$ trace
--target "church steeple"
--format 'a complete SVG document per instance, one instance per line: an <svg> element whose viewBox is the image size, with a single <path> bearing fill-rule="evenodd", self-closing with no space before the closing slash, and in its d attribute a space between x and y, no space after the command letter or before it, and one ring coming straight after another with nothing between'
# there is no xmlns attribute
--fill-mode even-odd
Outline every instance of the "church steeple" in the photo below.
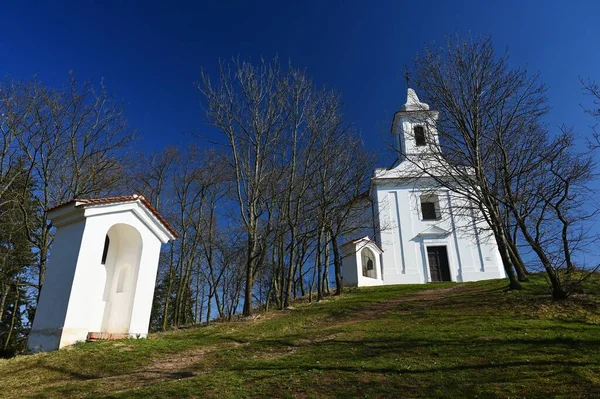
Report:
<svg viewBox="0 0 600 399"><path fill-rule="evenodd" d="M431 111L429 105L420 101L415 91L410 86L407 90L407 95L406 102L394 116L392 127L392 133L395 137L397 150L401 154L399 158L403 159L408 155L416 155L431 151L432 145L439 146L436 124L438 116L438 111Z"/></svg>
<svg viewBox="0 0 600 399"><path fill-rule="evenodd" d="M402 106L400 110L401 112L416 111L425 111L429 110L429 105L425 103L421 103L416 93L413 89L409 87L407 91L407 98L406 103Z"/></svg>

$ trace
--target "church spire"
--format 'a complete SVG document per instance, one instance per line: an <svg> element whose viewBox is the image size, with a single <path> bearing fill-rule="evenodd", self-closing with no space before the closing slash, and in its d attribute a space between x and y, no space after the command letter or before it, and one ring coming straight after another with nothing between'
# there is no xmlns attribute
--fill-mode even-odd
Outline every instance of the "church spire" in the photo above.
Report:
<svg viewBox="0 0 600 399"><path fill-rule="evenodd" d="M429 105L425 103L421 103L416 93L413 89L409 87L407 91L407 98L406 102L400 109L400 111L406 111L404 112L415 111L425 111L429 110Z"/></svg>
<svg viewBox="0 0 600 399"><path fill-rule="evenodd" d="M420 101L416 92L412 88L408 87L406 101L399 111L395 113L392 125L392 132L395 136L397 149L400 154L400 162L406 155L423 154L429 152L436 146L439 146L439 142L436 123L439 115L437 111L430 110L429 105Z"/></svg>

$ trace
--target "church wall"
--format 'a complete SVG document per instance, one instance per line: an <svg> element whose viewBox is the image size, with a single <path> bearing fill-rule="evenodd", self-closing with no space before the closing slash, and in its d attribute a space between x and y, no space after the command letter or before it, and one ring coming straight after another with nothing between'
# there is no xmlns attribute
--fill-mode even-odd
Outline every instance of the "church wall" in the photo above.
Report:
<svg viewBox="0 0 600 399"><path fill-rule="evenodd" d="M454 228L461 254L464 254L465 260L462 266L461 281L476 281L484 279L504 278L505 275L494 238L490 234L485 222L478 213L480 211L473 209L469 209L469 211L461 211L460 214L454 216L455 225ZM464 199L454 195L450 198L454 202L453 209L466 209L474 207L467 207Z"/></svg>
<svg viewBox="0 0 600 399"><path fill-rule="evenodd" d="M482 240L476 233L474 219L465 215L456 214L455 209L461 205L454 196L444 189L435 190L429 186L413 182L404 186L396 185L391 182L377 182L375 189L379 213L380 232L378 238L384 252L382 258L385 284L420 283L431 281L427 253L427 246L446 246L450 268L451 280L459 282L504 277L493 240ZM437 194L442 217L438 220L422 220L420 205L420 197L434 192ZM420 234L434 226L450 232L447 236L441 237L420 236Z"/></svg>
<svg viewBox="0 0 600 399"><path fill-rule="evenodd" d="M418 266L417 253L406 237L413 229L411 216L407 209L410 199L407 191L395 189L391 187L378 187L376 192L379 214L380 227L379 232L379 238L383 251L382 257L383 267L383 276L385 284L417 283L424 282Z"/></svg>

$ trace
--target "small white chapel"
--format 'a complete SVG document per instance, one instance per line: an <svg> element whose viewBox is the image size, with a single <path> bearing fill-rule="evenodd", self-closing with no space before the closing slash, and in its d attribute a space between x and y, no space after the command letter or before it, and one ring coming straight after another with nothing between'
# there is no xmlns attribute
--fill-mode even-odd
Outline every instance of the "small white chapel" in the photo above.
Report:
<svg viewBox="0 0 600 399"><path fill-rule="evenodd" d="M342 269L344 286L369 286L399 284L415 284L445 281L461 282L505 278L505 273L495 240L475 211L461 212L456 211L465 200L441 186L424 170L435 169L440 157L427 157L429 151L441 151L436 124L439 113L420 101L414 90L409 87L406 102L394 116L391 130L399 157L393 167L376 169L371 179L369 191L358 199L355 206L368 214L364 217L373 227L361 232L360 237L342 245Z"/></svg>
<svg viewBox="0 0 600 399"><path fill-rule="evenodd" d="M45 281L43 285L28 342L28 349L33 352L56 350L89 339L146 338L148 333L161 245L177 238L177 233L142 195L88 199L77 199L47 211L48 215L56 229Z"/></svg>

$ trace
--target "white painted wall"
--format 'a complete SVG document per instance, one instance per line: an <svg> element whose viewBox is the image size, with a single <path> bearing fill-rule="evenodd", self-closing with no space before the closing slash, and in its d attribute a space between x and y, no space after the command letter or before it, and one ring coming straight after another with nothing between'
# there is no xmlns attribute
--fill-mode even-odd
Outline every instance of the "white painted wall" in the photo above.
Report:
<svg viewBox="0 0 600 399"><path fill-rule="evenodd" d="M420 209L420 195L432 192L432 188L418 186L412 181L406 186L400 186L398 179L388 181L379 181L373 184L378 206L381 227L378 239L383 250L382 259L384 270L383 278L384 284L424 283L430 281L427 251L427 246L446 246L450 267L451 281L474 281L505 277L501 261L494 240L489 238L478 236L474 218L468 218L454 214L452 202L455 198L449 194L447 190L437 190L443 219L432 221L422 220ZM446 236L430 237L423 237L419 234L435 226L451 233Z"/></svg>
<svg viewBox="0 0 600 399"><path fill-rule="evenodd" d="M32 329L28 341L28 348L34 350L53 350L59 348L62 335L62 328L64 324L75 272L75 268L79 255L81 242L85 226L85 218L79 218L69 224L63 226L56 231L49 261L44 285L41 292Z"/></svg>
<svg viewBox="0 0 600 399"><path fill-rule="evenodd" d="M342 268L343 282L344 286L378 286L384 284L381 273L381 251L374 242L367 237L362 239L342 245ZM362 258L361 251L366 248L373 252L375 264L374 266L375 274L375 278L363 276L362 267Z"/></svg>

